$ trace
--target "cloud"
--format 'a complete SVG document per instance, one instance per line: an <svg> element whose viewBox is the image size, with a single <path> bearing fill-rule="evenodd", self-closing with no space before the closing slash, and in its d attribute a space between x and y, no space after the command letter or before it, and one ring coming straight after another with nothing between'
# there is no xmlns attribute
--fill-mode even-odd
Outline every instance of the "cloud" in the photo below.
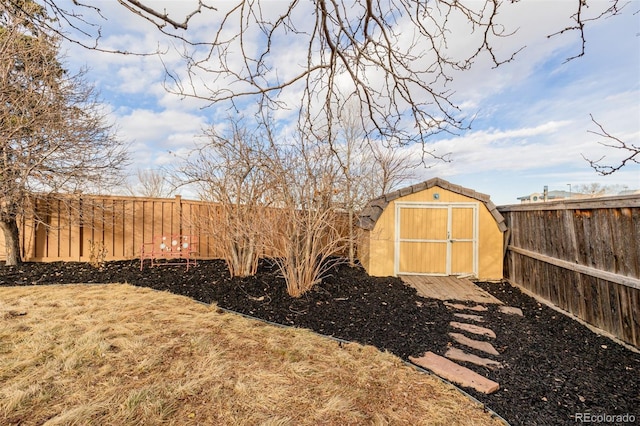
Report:
<svg viewBox="0 0 640 426"><path fill-rule="evenodd" d="M572 24L571 17L576 2L505 2L497 18L507 33L518 30L512 37L493 37L496 56L504 59L524 47L512 62L494 68L488 55L482 54L470 70L454 74L454 81L446 86L454 93L452 98L466 117L476 116L471 129L458 136L442 134L426 142L425 150L435 149L438 154L452 153L452 163L434 162L431 168L424 170L423 178L439 176L493 195L502 202L541 188L544 184L562 186L568 183L615 182L640 187L638 168L630 168L609 178L599 178L581 157L598 158L604 154L613 161L618 154L597 143L602 139L586 131L596 129L590 118L590 113L613 134L629 141L640 140L640 82L637 77L640 66L640 49L637 34L637 15L626 13L619 17L589 23L586 28L587 52L585 57L565 63L565 59L580 52L580 41L576 31L552 37L546 37ZM136 165L154 167L176 161L168 152L185 151L194 143L202 127L209 124L221 126L229 116L239 114L227 104L208 105L207 101L180 97L166 91L162 84L166 76L159 57L107 55L65 44L74 68L88 63L91 68L89 77L94 79L113 109L122 137L133 142L132 149ZM126 11L115 2L99 2L109 20L104 23L104 46L144 51L164 50L162 61L185 82L189 81L179 41L163 36L153 25ZM307 40L292 33L277 36L268 64L273 69L268 78L272 80L294 76L306 63ZM195 16L187 35L198 40L211 40L215 24L233 2L220 2L218 14L204 13ZM478 34L471 34L463 21L453 21L447 48L452 55L462 57ZM301 98L300 86L282 91L281 98L288 107L273 111L279 127L286 129ZM194 87L201 94L207 94L207 88L217 89L230 87L230 81L205 72L193 76ZM164 1L160 4L179 20L197 1ZM246 34L244 49L255 52L261 41L259 28L252 27ZM311 2L303 2L297 12L301 28L313 18ZM241 114L248 118L258 108L253 99L236 104ZM276 2L263 9L264 18L272 18L290 2ZM587 13L596 14L610 3L606 1L593 1ZM229 61L234 67L243 65L235 43ZM369 72L370 84L380 84L382 76ZM403 21L398 24L402 34L410 39L411 35ZM223 37L231 37L238 24L235 20ZM414 146L406 148L419 156L422 147ZM218 60L217 53L210 60L214 66ZM427 51L428 45L415 47Z"/></svg>
<svg viewBox="0 0 640 426"><path fill-rule="evenodd" d="M534 127L509 129L505 130L491 129L469 132L463 136L444 139L429 145L429 149L433 150L439 155L450 154L451 163L435 162L430 170L431 173L439 173L443 175L454 175L472 169L477 172L500 170L515 170L519 171L539 167L545 167L555 162L564 161L565 155L556 155L560 152L566 153L566 148L549 141L570 122L559 122L551 121ZM414 151L414 156L419 155L421 147L415 146ZM504 161L511 158L513 161Z"/></svg>
<svg viewBox="0 0 640 426"><path fill-rule="evenodd" d="M201 115L174 110L165 110L160 112L144 109L135 109L131 111L116 111L119 133L132 142L131 151L135 168L152 168L170 163L174 157L168 152L181 153L192 148L206 124L206 118Z"/></svg>

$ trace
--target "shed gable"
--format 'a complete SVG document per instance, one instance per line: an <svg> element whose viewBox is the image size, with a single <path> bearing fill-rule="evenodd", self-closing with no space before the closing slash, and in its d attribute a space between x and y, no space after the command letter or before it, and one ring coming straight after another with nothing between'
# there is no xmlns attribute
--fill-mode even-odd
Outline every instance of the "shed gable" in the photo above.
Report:
<svg viewBox="0 0 640 426"><path fill-rule="evenodd" d="M438 187L482 202L494 218L498 227L501 232L505 232L507 228L504 217L500 213L494 203L490 201L489 196L461 186L453 184L445 180L438 178L433 178L426 181L385 194L370 201L363 210L358 219L358 226L366 230L373 230L377 221L380 217L389 203L402 197L434 187Z"/></svg>

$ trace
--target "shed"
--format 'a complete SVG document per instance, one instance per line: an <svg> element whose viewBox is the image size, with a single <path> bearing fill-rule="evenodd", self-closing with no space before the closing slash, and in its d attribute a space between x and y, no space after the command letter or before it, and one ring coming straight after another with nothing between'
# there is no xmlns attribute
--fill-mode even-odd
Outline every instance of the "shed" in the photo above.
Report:
<svg viewBox="0 0 640 426"><path fill-rule="evenodd" d="M498 280L503 278L503 259L504 233L507 229L505 220L491 201L489 196L438 178L434 178L384 195L370 201L359 216L358 225L361 229L358 239L358 258L371 276L422 275L453 275L474 277L483 280Z"/></svg>

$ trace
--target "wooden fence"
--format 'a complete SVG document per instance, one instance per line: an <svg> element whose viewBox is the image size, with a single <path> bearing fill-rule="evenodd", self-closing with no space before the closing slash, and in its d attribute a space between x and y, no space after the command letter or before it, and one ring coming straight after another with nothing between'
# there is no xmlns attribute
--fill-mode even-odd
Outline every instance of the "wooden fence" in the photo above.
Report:
<svg viewBox="0 0 640 426"><path fill-rule="evenodd" d="M513 283L549 301L562 309L636 347L640 347L640 197L636 195L593 200L577 200L504 206L498 208L508 224L510 237L505 258L505 277ZM182 234L197 235L199 239L198 258L221 258L223 253L219 241L199 225L209 218L214 204L199 201L183 200L180 196L170 199L123 197L77 197L64 200L35 200L35 209L42 223L29 218L19 220L22 256L25 261L90 261L92 245L104 243L107 252L106 261L139 258L142 243L151 241L155 235ZM4 244L0 244L0 259L4 257Z"/></svg>
<svg viewBox="0 0 640 426"><path fill-rule="evenodd" d="M585 200L573 200L505 206L497 208L505 218L510 234L505 260L505 277L511 282L548 301L588 323L640 349L640 195Z"/></svg>
<svg viewBox="0 0 640 426"><path fill-rule="evenodd" d="M19 222L22 256L25 261L90 261L91 246L103 243L107 253L106 260L119 260L139 258L141 245L145 242L151 242L153 236L159 235L178 234L198 235L200 240L199 251L199 258L213 258L220 257L220 248L210 236L204 234L196 225L212 205L208 203L184 200L179 196L169 199L103 196L81 196L62 199L47 199L37 198L33 201L39 221L35 221L32 217L22 218ZM0 244L0 258L4 258L5 250L4 244ZM0 238L4 238L1 230Z"/></svg>
<svg viewBox="0 0 640 426"><path fill-rule="evenodd" d="M104 245L107 261L132 259L139 258L142 243L152 242L154 236L175 234L194 235L198 237L197 259L223 258L223 248L214 223L223 216L221 205L209 202L184 200L179 196L167 199L114 196L77 196L58 199L35 198L33 208L39 220L29 217L19 219L22 256L24 261L91 261L91 247ZM280 222L277 217L283 213L277 209L267 209L264 213L266 226L276 226ZM346 215L337 217L340 235L348 235ZM0 260L5 258L4 235L0 229ZM274 241L275 251L279 241ZM273 255L263 250L263 255Z"/></svg>

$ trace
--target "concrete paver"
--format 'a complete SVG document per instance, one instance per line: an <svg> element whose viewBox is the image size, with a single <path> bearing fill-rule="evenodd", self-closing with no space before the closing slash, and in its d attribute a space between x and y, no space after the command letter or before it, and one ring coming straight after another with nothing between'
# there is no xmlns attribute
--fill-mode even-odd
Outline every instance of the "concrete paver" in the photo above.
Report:
<svg viewBox="0 0 640 426"><path fill-rule="evenodd" d="M454 313L454 316L460 318L474 321L479 322L484 322L484 320L482 316L478 315L468 314L458 313Z"/></svg>
<svg viewBox="0 0 640 426"><path fill-rule="evenodd" d="M499 312L507 314L514 315L523 316L523 313L521 309L516 307L506 306L500 306L499 308Z"/></svg>
<svg viewBox="0 0 640 426"><path fill-rule="evenodd" d="M486 353L492 355L497 356L500 354L490 342L480 341L469 338L463 334L450 332L449 335L451 337L458 343L472 348Z"/></svg>
<svg viewBox="0 0 640 426"><path fill-rule="evenodd" d="M454 322L450 322L450 326L459 329L475 334L482 335L493 338L497 338L495 332L488 328L475 325L471 324L457 322L453 321Z"/></svg>
<svg viewBox="0 0 640 426"><path fill-rule="evenodd" d="M488 308L482 305L469 306L458 303L443 302L445 306L460 310L470 310L478 312L483 312L488 310Z"/></svg>
<svg viewBox="0 0 640 426"><path fill-rule="evenodd" d="M481 366L491 368L499 368L502 366L500 362L491 359L480 357L476 355L465 352L463 350L456 348L449 348L445 354L445 357L456 361L469 362Z"/></svg>
<svg viewBox="0 0 640 426"><path fill-rule="evenodd" d="M452 361L431 352L427 352L420 358L409 357L410 361L415 364L430 370L440 377L465 387L469 387L486 394L491 394L499 389L499 384L465 367L459 365Z"/></svg>

